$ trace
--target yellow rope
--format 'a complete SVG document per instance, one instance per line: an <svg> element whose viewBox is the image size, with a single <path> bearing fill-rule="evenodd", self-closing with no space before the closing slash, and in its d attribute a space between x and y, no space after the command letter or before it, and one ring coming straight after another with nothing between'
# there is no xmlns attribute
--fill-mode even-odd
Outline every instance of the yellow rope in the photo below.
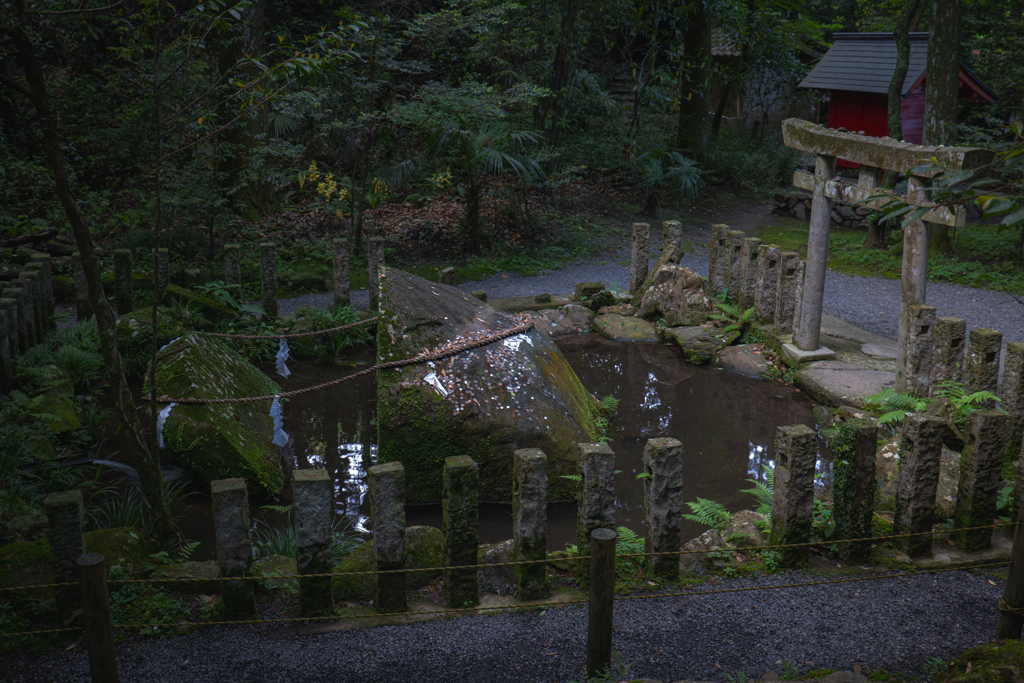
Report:
<svg viewBox="0 0 1024 683"><path fill-rule="evenodd" d="M1003 612L1014 614L1015 616L1019 616L1024 617L1024 608L1017 608L1011 607L1001 596L999 604L999 610Z"/></svg>

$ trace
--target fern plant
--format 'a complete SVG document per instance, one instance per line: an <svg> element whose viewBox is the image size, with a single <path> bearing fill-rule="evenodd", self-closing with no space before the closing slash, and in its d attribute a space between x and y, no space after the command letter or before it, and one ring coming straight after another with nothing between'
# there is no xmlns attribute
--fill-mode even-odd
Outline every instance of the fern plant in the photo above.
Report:
<svg viewBox="0 0 1024 683"><path fill-rule="evenodd" d="M751 479L745 480L754 485L754 488L750 489L741 490L742 493L747 493L755 496L758 501L758 506L756 512L763 515L769 520L772 512L772 501L774 485L774 467L765 467L765 482Z"/></svg>
<svg viewBox="0 0 1024 683"><path fill-rule="evenodd" d="M753 323L752 317L754 312L754 307L742 310L737 306L723 300L714 302L718 312L710 314L708 318L726 323L723 331L727 333L733 332L746 333L751 327Z"/></svg>
<svg viewBox="0 0 1024 683"><path fill-rule="evenodd" d="M967 393L966 386L963 382L949 381L936 384L935 397L948 399L956 411L955 419L958 425L965 424L971 414L983 408L985 403L1002 401L999 397L990 391L982 391Z"/></svg>
<svg viewBox="0 0 1024 683"><path fill-rule="evenodd" d="M688 520L707 526L718 531L722 531L730 519L730 515L723 505L715 501L698 497L696 502L686 502L693 514L684 514L683 517Z"/></svg>
<svg viewBox="0 0 1024 683"><path fill-rule="evenodd" d="M864 399L865 407L873 411L882 413L878 420L879 424L889 424L898 425L902 423L908 413L913 413L925 411L931 399L919 398L909 394L897 392L891 388L886 388Z"/></svg>

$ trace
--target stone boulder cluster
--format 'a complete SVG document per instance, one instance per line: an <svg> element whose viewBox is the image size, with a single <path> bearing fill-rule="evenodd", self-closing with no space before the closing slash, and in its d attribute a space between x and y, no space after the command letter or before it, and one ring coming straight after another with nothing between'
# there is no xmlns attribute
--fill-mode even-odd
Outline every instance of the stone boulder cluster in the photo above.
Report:
<svg viewBox="0 0 1024 683"><path fill-rule="evenodd" d="M799 220L809 220L812 195L795 190L794 192L776 193L773 197L775 204L772 210L773 215L795 218ZM842 202L834 201L830 216L832 224L848 228L867 229L868 225L865 221L870 212L869 208L862 206L851 206Z"/></svg>

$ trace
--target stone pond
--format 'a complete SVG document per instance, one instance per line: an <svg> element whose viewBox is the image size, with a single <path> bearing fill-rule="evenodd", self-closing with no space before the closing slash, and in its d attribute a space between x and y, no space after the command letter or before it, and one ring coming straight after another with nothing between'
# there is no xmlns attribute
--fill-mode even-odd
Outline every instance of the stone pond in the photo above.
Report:
<svg viewBox="0 0 1024 683"><path fill-rule="evenodd" d="M616 455L617 522L643 536L643 485L635 476L642 471L642 450L648 438L673 435L684 443L687 475L684 479L685 500L705 498L721 502L732 512L756 506L754 497L739 491L750 487L746 480L763 476L763 466L772 462L772 441L778 425L805 424L814 428L813 403L805 394L786 384L743 377L717 368L688 364L679 349L662 344L614 342L594 334L559 336L556 344L586 389L596 397L613 396L621 401L608 429L609 444ZM336 514L345 516L354 528L363 533L370 532L366 470L378 461L377 382L372 374L355 381L291 398L286 405L284 426L292 440L281 450L285 469L325 468L332 473ZM285 391L320 384L375 363L374 349L361 347L341 356L335 368L304 360L294 361L290 378L274 377ZM209 498L204 493L190 498L181 525L184 536L203 542L194 559L212 559L213 531ZM556 550L576 541L576 503L568 500L548 504L548 550ZM499 502L482 502L480 510L480 543L495 543L511 537L511 504ZM407 507L407 525L441 526L441 504L420 504ZM259 507L266 501L252 503L251 515L278 527L284 524L283 516ZM697 523L683 522L682 542L699 535L705 529ZM827 483L829 454L823 442L819 444L819 467ZM288 487L280 495L284 501L291 497Z"/></svg>

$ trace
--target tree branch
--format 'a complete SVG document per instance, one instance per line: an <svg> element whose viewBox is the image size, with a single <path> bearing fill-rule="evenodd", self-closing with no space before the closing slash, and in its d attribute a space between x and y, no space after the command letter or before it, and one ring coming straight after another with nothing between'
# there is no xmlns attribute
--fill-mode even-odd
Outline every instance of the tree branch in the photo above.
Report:
<svg viewBox="0 0 1024 683"><path fill-rule="evenodd" d="M101 12L114 9L124 4L126 0L119 0L120 1L106 7L56 11L47 11L27 10L25 14L32 14L44 16L59 16L88 13Z"/></svg>

